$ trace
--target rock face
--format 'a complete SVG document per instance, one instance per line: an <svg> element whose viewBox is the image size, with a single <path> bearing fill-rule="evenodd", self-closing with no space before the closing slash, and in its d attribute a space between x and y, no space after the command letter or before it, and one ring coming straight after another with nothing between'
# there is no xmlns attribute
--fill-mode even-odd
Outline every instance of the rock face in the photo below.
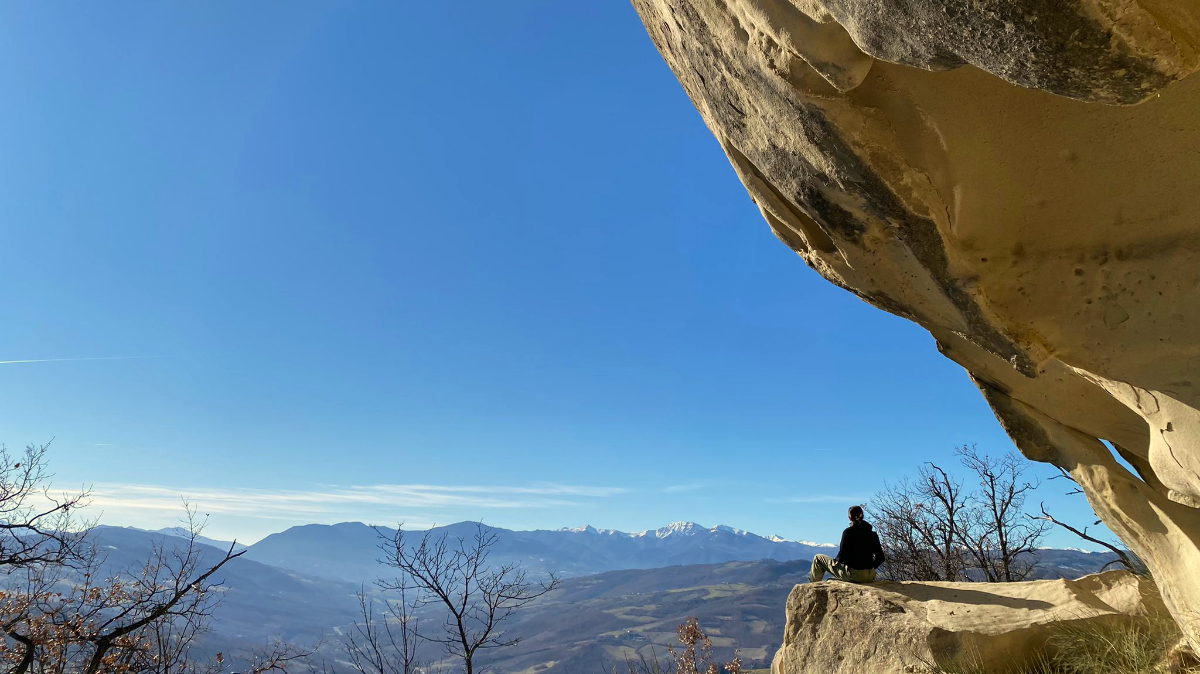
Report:
<svg viewBox="0 0 1200 674"><path fill-rule="evenodd" d="M881 583L857 585L833 581L795 586L789 597L784 642L773 661L771 674L895 674L928 671L930 664L949 671L959 667L968 671L1008 671L1018 662L1035 662L1038 655L1048 653L1047 641L1053 625L1065 623L1130 621L1165 615L1165 608L1153 585L1124 571L1111 571L1074 580L1052 580L1017 583Z"/></svg>
<svg viewBox="0 0 1200 674"><path fill-rule="evenodd" d="M651 37L718 139L773 232L825 278L884 310L909 318L929 330L946 356L965 366L1024 455L1069 469L1105 522L1147 562L1161 585L1167 606L1180 619L1200 606L1200 521L1200 251L1200 74L1200 2L1183 0L632 0ZM1194 645L1200 645L1200 621L1180 620ZM1137 470L1135 475L1117 463L1114 452Z"/></svg>

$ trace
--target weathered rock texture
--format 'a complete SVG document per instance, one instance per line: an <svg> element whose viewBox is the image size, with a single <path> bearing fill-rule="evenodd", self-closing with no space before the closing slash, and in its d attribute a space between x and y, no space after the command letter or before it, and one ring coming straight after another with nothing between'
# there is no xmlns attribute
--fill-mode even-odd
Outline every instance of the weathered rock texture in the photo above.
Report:
<svg viewBox="0 0 1200 674"><path fill-rule="evenodd" d="M1016 663L1035 663L1039 655L1051 656L1053 644L1047 644L1053 630L1065 624L1135 622L1139 628L1167 614L1155 586L1124 571L1112 571L1075 580L1053 580L1017 583L885 583L855 585L833 581L796 586L789 596L784 641L772 664L772 674L895 674L929 671L931 665L945 670L1010 671Z"/></svg>
<svg viewBox="0 0 1200 674"><path fill-rule="evenodd" d="M1200 629L1200 513L1200 295L1200 76L1196 76L1200 38L1200 3L1196 0L632 0L654 41L725 150L774 233L824 277L880 308L916 321L932 333L944 354L966 367L1024 454L1071 470L1106 523L1145 559L1163 586L1165 600L1196 644ZM1137 469L1133 475L1114 460L1114 451Z"/></svg>

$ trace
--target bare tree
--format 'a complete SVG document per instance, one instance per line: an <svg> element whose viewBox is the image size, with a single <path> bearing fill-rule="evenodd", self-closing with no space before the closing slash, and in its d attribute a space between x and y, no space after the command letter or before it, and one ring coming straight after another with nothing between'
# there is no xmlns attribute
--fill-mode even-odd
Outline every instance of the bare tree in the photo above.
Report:
<svg viewBox="0 0 1200 674"><path fill-rule="evenodd" d="M96 553L86 540L92 524L76 517L77 511L86 504L87 492L56 495L49 488L50 475L44 461L50 444L28 445L22 455L14 456L0 443L0 572L6 577L4 591L0 593L0 628L6 642L0 660L9 666L11 674L21 674L39 665L40 633L28 629L30 618L38 613L40 604L45 598L55 596L53 590L63 582L66 570L82 568Z"/></svg>
<svg viewBox="0 0 1200 674"><path fill-rule="evenodd" d="M353 671L363 674L417 674L420 665L417 659L418 638L418 619L410 613L409 590L402 580L395 584L399 596L394 600L385 599L383 613L377 620L373 602L364 589L358 593L362 622L356 623L345 644L347 657Z"/></svg>
<svg viewBox="0 0 1200 674"><path fill-rule="evenodd" d="M504 634L504 623L523 607L557 588L562 581L551 573L546 581L532 581L517 564L490 564L489 555L498 538L495 532L478 523L474 536L450 538L447 531L438 536L432 530L426 531L415 546L406 545L404 532L398 527L392 536L377 529L384 540L381 546L384 556L382 562L402 573L397 581L380 581L381 589L414 593L410 608L418 610L430 605L438 605L446 611L440 633L418 632L421 639L442 645L448 655L462 660L466 674L475 674L475 657L482 651L516 645L520 639Z"/></svg>
<svg viewBox="0 0 1200 674"><path fill-rule="evenodd" d="M700 625L697 617L691 616L686 618L685 622L676 627L677 643L667 645L666 649L671 658L659 660L653 641L650 645L651 654L648 658L643 650L639 650L637 659L626 655L624 674L740 674L745 671L738 652L734 650L733 659L723 664L714 661L712 640ZM614 667L611 674L621 674L621 669Z"/></svg>
<svg viewBox="0 0 1200 674"><path fill-rule="evenodd" d="M13 457L4 445L0 444L0 568L9 570L69 564L85 552L86 536L92 523L78 520L74 514L88 501L87 491L56 495L49 488L50 475L45 464L45 456L50 444L28 445L22 455Z"/></svg>
<svg viewBox="0 0 1200 674"><path fill-rule="evenodd" d="M159 674L199 674L191 655L191 648L197 638L207 631L207 625L201 620L166 620L154 622L148 629L148 643L142 657L147 666L143 667L148 673Z"/></svg>
<svg viewBox="0 0 1200 674"><path fill-rule="evenodd" d="M875 497L870 505L887 559L882 571L885 577L897 580L951 581L964 579L969 557L961 542L961 531L967 520L967 500L962 483L936 464L926 463L920 467L916 481L904 479L897 483L888 485Z"/></svg>
<svg viewBox="0 0 1200 674"><path fill-rule="evenodd" d="M1027 579L1033 572L1038 546L1050 524L1031 519L1025 511L1026 497L1038 484L1024 478L1026 464L1012 451L997 459L982 453L973 445L955 449L960 462L977 480L977 488L967 492L962 481L936 464L926 463L919 468L917 480L904 479L889 485L871 501L870 507L888 560L883 567L884 576L891 579L945 581L981 580L1010 582Z"/></svg>
<svg viewBox="0 0 1200 674"><path fill-rule="evenodd" d="M13 458L0 446L0 574L5 578L0 593L0 666L10 674L225 674L231 664L222 655L205 664L190 657L195 638L205 631L219 600L215 575L228 563L242 555L233 543L225 553L215 554L198 541L205 522L197 518L195 509L184 503L188 536L172 546L166 536L154 544L145 563L113 573L106 558L89 539L93 522L78 520L75 513L86 502L87 492L56 497L49 491L44 446L29 446L22 457ZM245 659L248 673L283 672L302 661L312 652L280 641Z"/></svg>
<svg viewBox="0 0 1200 674"><path fill-rule="evenodd" d="M100 570L105 559L91 547L80 551L75 558L56 567L32 570L25 577L25 592L17 596L13 611L5 625L6 636L21 645L20 659L10 673L21 674L36 666L38 672L87 674L182 671L192 638L210 617L217 598L211 578L227 563L244 553L233 553L233 545L217 562L204 565L202 547L197 542L201 528L192 509L187 509L190 535L180 548L168 548L165 540L155 544L147 562L141 567L110 578Z"/></svg>
<svg viewBox="0 0 1200 674"><path fill-rule="evenodd" d="M83 669L84 674L97 674L112 664L136 657L136 653L143 652L166 624L181 625L184 633L197 631L210 619L216 596L213 591L216 585L209 580L226 564L246 552L234 552L235 543L213 564L204 569L200 548L195 544L199 531L193 528L185 549L169 551L158 543L140 574L114 580L90 593L83 589L74 595L80 599L66 625L72 622L80 626L70 628L75 637L91 646L91 655Z"/></svg>
<svg viewBox="0 0 1200 674"><path fill-rule="evenodd" d="M730 674L741 674L742 664L739 656L735 653L734 659L722 667L712 660L712 641L700 626L697 617L688 617L685 622L677 627L677 634L679 645L678 651L674 645L668 645L668 651L674 658L674 674L720 674L724 671Z"/></svg>
<svg viewBox="0 0 1200 674"><path fill-rule="evenodd" d="M315 671L309 660L320 647L320 643L308 649L289 642L277 639L270 642L247 659L247 666L238 674L265 674L269 672L277 672L281 674L290 674L294 671ZM215 669L211 667L197 674L226 674L222 662L218 662Z"/></svg>
<svg viewBox="0 0 1200 674"><path fill-rule="evenodd" d="M984 579L990 582L1012 582L1025 580L1033 573L1038 546L1049 528L1049 523L1029 518L1024 509L1027 496L1038 484L1025 479L1026 463L1011 451L998 458L979 452L976 445L957 447L956 453L963 465L977 476L979 489L971 495L966 526L959 529L960 540L972 559L972 567L982 573Z"/></svg>

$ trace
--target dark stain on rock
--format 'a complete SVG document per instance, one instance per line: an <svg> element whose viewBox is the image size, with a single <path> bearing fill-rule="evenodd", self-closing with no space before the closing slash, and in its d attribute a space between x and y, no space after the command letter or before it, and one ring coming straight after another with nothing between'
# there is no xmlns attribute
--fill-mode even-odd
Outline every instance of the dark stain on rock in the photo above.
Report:
<svg viewBox="0 0 1200 674"><path fill-rule="evenodd" d="M1176 75L1167 73L1170 66L1134 53L1122 36L1087 16L1078 0L895 0L868 3L857 0L826 0L823 4L843 26L855 26L855 42L868 53L881 59L936 71L956 68L969 63L1015 84L1081 100L1117 104L1139 103L1174 80Z"/></svg>
<svg viewBox="0 0 1200 674"><path fill-rule="evenodd" d="M1021 453L1031 460L1056 464L1060 452L1050 440L1044 428L1034 419L1028 416L1008 394L995 385L972 374L971 378L984 396L999 422L1017 446Z"/></svg>

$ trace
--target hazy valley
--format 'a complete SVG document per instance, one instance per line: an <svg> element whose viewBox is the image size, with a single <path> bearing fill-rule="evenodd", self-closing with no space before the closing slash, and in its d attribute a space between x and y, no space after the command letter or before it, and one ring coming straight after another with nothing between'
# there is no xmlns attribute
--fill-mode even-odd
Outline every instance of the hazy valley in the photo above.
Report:
<svg viewBox="0 0 1200 674"><path fill-rule="evenodd" d="M526 671L597 672L623 664L626 657L665 657L665 645L673 642L675 628L689 616L696 616L712 637L716 656L730 658L736 648L748 667L766 667L782 638L785 616L783 608L790 589L805 580L813 553L834 553L835 546L768 538L731 528L680 523L635 534L590 528L530 531L491 530L498 534L491 563L518 563L535 574L556 573L566 578L561 587L518 614L506 628L522 643L490 653L483 661L497 674ZM223 599L200 646L203 652L239 652L278 637L302 643L322 642L321 657L334 666L342 657L342 639L361 617L356 593L363 589L377 603L381 597L372 582L390 571L379 563L381 534L361 523L298 526L260 540L222 570L218 578ZM176 531L155 532L104 526L95 529L95 542L106 552L108 573L137 567L154 544L183 544ZM1073 577L1097 571L1112 559L1112 555L1071 550L1042 550L1038 577ZM459 523L434 530L454 537L474 535L475 523ZM207 539L204 559L218 559L230 544ZM439 656L437 647L426 647L431 660Z"/></svg>

